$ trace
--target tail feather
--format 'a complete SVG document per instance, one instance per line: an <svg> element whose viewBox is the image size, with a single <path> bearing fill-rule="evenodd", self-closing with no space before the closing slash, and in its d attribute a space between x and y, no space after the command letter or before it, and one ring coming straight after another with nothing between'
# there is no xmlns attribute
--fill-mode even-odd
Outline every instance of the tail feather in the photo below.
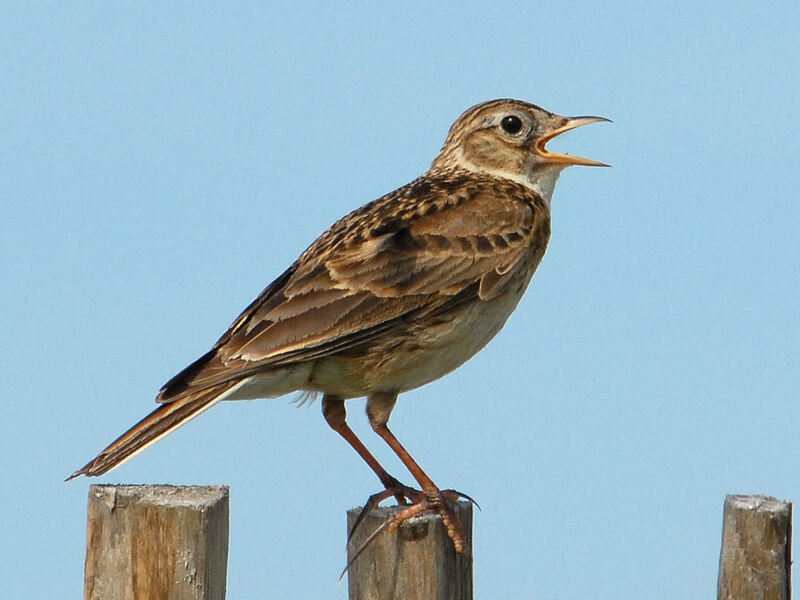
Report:
<svg viewBox="0 0 800 600"><path fill-rule="evenodd" d="M115 440L96 457L65 480L68 481L81 475L92 476L99 476L118 466L156 441L200 414L224 398L236 386L236 382L230 382L225 384L191 394L170 403L161 405Z"/></svg>

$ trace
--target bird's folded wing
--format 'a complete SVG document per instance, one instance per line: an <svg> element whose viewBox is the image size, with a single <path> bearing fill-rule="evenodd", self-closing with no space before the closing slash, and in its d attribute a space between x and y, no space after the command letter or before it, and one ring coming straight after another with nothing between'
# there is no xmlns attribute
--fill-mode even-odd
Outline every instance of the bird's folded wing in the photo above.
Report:
<svg viewBox="0 0 800 600"><path fill-rule="evenodd" d="M536 213L532 204L498 196L488 192L471 195L432 209L433 203L415 202L416 210L407 210L378 221L354 213L333 226L329 232L353 218L346 235L340 235L332 244L328 231L307 250L293 266L265 290L232 325L213 350L165 384L158 400L169 402L193 390L244 377L264 369L293 364L331 354L368 341L399 325L404 326L420 316L441 309L457 295L471 289L480 298L493 297L521 260L530 242Z"/></svg>

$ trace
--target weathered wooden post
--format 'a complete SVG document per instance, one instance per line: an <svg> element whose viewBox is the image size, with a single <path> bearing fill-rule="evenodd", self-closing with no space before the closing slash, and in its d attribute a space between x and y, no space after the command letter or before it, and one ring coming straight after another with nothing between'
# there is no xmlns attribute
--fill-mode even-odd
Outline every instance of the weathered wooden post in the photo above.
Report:
<svg viewBox="0 0 800 600"><path fill-rule="evenodd" d="M225 600L229 518L228 488L224 486L110 485L92 485L89 490L84 600L129 600L152 599L187 600Z"/></svg>
<svg viewBox="0 0 800 600"><path fill-rule="evenodd" d="M397 531L383 533L370 544L348 569L349 600L472 600L472 504L460 501L458 512L464 530L469 556L463 556L456 553L438 515L422 514L403 523ZM363 542L395 512L403 507L382 507L368 513L361 523L348 547L348 561L361 546ZM348 533L362 510L357 508L348 511Z"/></svg>
<svg viewBox="0 0 800 600"><path fill-rule="evenodd" d="M718 600L789 600L791 593L791 527L792 505L790 501L781 501L773 497L761 495L728 495L725 500L724 511L722 545L719 569Z"/></svg>

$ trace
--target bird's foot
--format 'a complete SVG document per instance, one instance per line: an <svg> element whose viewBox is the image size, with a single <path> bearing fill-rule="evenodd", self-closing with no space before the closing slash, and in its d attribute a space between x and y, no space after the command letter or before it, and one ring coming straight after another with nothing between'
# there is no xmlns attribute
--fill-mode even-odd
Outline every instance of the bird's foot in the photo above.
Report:
<svg viewBox="0 0 800 600"><path fill-rule="evenodd" d="M353 525L348 536L347 543L349 544L355 532L367 514L379 506L382 501L394 496L399 506L414 504L416 500L420 497L421 491L410 487L403 484L389 475L382 483L386 486L383 491L373 494L368 498Z"/></svg>
<svg viewBox="0 0 800 600"><path fill-rule="evenodd" d="M457 513L457 503L462 497L475 504L473 500L464 494L453 490L430 489L417 492L412 504L394 514L374 535L379 535L383 529L388 532L396 531L404 522L426 511L431 511L439 515L442 519L442 523L453 543L457 553L466 555L467 547L460 519Z"/></svg>
<svg viewBox="0 0 800 600"><path fill-rule="evenodd" d="M456 552L463 555L467 554L468 550L460 519L457 513L457 504L459 500L464 499L480 508L472 498L465 494L452 489L442 490L435 488L424 490L418 490L396 482L396 484L370 496L357 518L348 537L348 545L356 530L368 512L378 507L381 502L392 496L398 497L398 504L404 507L393 515L368 537L351 557L341 576L343 576L358 557L382 533L395 531L406 521L426 511L431 511L441 516L443 524L454 545Z"/></svg>

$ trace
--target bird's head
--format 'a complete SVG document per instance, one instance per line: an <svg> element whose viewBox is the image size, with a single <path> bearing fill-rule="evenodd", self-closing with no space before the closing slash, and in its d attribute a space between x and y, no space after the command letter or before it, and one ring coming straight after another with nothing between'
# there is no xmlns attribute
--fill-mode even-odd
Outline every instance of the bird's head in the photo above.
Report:
<svg viewBox="0 0 800 600"><path fill-rule="evenodd" d="M547 142L565 132L591 123L609 121L605 118L592 116L566 117L549 112L536 105L513 99L501 99L487 102L474 106L462 114L452 126L440 153L434 161L432 168L459 168L509 178L534 188L549 202L554 184L561 170L571 165L610 166L605 163L573 155L552 153L546 149Z"/></svg>

